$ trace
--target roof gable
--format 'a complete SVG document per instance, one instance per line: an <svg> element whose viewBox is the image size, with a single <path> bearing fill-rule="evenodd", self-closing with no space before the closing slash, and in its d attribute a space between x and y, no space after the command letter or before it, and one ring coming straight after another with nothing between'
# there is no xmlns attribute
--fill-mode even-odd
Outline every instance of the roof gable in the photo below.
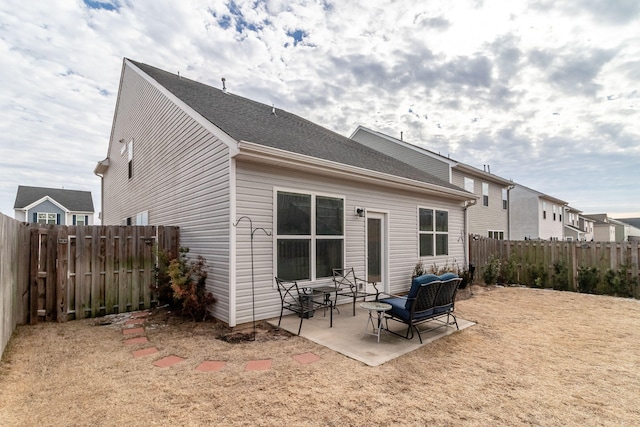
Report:
<svg viewBox="0 0 640 427"><path fill-rule="evenodd" d="M131 63L211 123L238 142L245 141L294 153L428 183L451 190L460 191L459 188L424 171L418 169L339 134L286 111L277 109L168 72L151 66L126 59Z"/></svg>
<svg viewBox="0 0 640 427"><path fill-rule="evenodd" d="M94 212L94 209L91 192L75 190L58 189L39 187L19 186L14 205L14 209L23 209L46 198L65 208L69 211L84 212Z"/></svg>

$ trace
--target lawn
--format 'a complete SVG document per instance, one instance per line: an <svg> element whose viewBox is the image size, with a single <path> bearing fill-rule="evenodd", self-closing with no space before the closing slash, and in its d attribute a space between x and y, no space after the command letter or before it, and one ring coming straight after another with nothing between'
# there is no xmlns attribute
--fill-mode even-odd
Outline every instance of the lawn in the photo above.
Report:
<svg viewBox="0 0 640 427"><path fill-rule="evenodd" d="M256 342L231 343L217 338L223 329L215 323L180 322L158 311L144 323L148 344L126 344L122 329L124 316L106 324L98 319L18 327L0 364L0 426L121 425L133 426L172 425L320 426L401 425L474 426L607 426L640 425L640 302L628 299L524 288L473 288L474 296L456 303L457 314L477 324L375 368L367 366L300 337L260 329ZM152 362L170 354L185 357L184 361L168 368L155 367ZM196 369L206 359L226 362L220 371L199 373ZM272 360L269 370L246 371L246 363L252 360ZM321 359L309 364L298 363L293 356L312 352ZM132 351L153 345L160 351L150 356L134 357Z"/></svg>

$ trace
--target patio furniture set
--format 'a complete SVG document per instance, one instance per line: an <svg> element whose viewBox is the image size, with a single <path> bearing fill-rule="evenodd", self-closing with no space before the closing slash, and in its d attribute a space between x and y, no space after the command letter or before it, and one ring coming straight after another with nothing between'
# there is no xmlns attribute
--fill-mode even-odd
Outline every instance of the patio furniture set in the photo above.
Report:
<svg viewBox="0 0 640 427"><path fill-rule="evenodd" d="M316 311L321 310L325 313L329 310L331 328L333 324L333 310L339 311L337 305L338 297L347 297L351 299L353 316L357 315L355 309L357 300L362 299L361 307L368 310L369 314L364 334L376 335L379 343L381 330L412 340L416 332L422 344L421 334L445 326L455 325L459 329L456 317L453 313L456 294L462 278L452 273L446 273L440 276L427 274L414 278L406 295L386 295L382 298L383 293L379 290L376 283L372 283L374 292L367 291L367 281L357 277L353 268L333 269L333 280L332 285L317 287L300 287L296 281L288 281L275 277L281 301L281 310L278 326L280 325L284 311L287 310L297 314L300 318L298 334L300 334L303 320L313 316ZM389 320L398 322L407 326L406 332L401 334L389 329ZM439 324L423 330L418 326L431 321L435 321Z"/></svg>

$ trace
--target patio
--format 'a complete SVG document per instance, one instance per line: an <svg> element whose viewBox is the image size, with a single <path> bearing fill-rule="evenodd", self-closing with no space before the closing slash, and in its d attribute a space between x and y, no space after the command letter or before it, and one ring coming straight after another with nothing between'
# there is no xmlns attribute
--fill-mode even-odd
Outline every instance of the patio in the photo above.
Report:
<svg viewBox="0 0 640 427"><path fill-rule="evenodd" d="M303 321L300 336L370 366L377 366L410 352L438 339L456 332L455 326L441 327L433 331L422 334L422 344L416 334L413 339L408 340L383 330L380 335L380 342L377 342L377 337L363 333L367 324L369 314L368 310L361 308L360 303L356 303L356 315L352 316L352 307L351 303L339 305L333 314L333 327L329 327L330 318L328 311L325 316L322 310L317 310L314 316ZM300 319L296 314L283 316L280 327L295 335L298 330ZM389 326L391 330L404 335L406 330L407 326L390 320ZM474 323L457 316L458 323L460 330L473 326ZM440 325L436 320L421 325L421 329L428 329ZM270 324L277 326L278 318L267 320Z"/></svg>

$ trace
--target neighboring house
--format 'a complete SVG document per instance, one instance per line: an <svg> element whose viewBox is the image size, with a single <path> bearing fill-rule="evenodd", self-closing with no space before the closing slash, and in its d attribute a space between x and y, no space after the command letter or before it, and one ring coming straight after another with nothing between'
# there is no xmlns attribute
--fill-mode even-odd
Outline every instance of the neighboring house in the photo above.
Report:
<svg viewBox="0 0 640 427"><path fill-rule="evenodd" d="M617 218L616 220L629 226L627 234L627 240L632 241L640 241L640 218Z"/></svg>
<svg viewBox="0 0 640 427"><path fill-rule="evenodd" d="M622 242L632 240L637 240L640 235L640 230L626 222L611 218L606 214L591 214L585 216L595 222L595 235L594 240L599 241L611 241Z"/></svg>
<svg viewBox="0 0 640 427"><path fill-rule="evenodd" d="M436 176L478 196L478 202L467 207L466 228L463 237L470 234L499 239L509 239L509 199L508 194L513 185L511 181L457 161L420 147L359 125L350 138Z"/></svg>
<svg viewBox="0 0 640 427"><path fill-rule="evenodd" d="M564 220L564 236L565 240L582 241L590 241L594 239L594 227L595 221L592 220L581 215L582 211L576 209L566 205L565 209Z"/></svg>
<svg viewBox="0 0 640 427"><path fill-rule="evenodd" d="M568 202L553 197L528 188L517 183L509 194L510 199L509 210L511 228L510 235L511 240L539 239L546 240L564 240L564 231L563 213Z"/></svg>
<svg viewBox="0 0 640 427"><path fill-rule="evenodd" d="M354 267L357 275L377 283L385 292L399 292L408 289L413 268L419 259L429 265L464 264L465 243L458 237L463 233L464 206L476 197L446 181L280 109L237 96L151 66L124 59L107 157L98 163L94 172L102 177L103 224L145 223L181 226L181 244L190 248L191 254L205 256L209 267L207 288L217 297L213 315L231 325L272 317L280 314L280 299L274 287L274 276L297 280L305 287L331 283L332 267Z"/></svg>
<svg viewBox="0 0 640 427"><path fill-rule="evenodd" d="M39 187L19 186L14 205L14 216L16 220L27 222L45 224L72 225L93 225L94 207L91 192L74 190L47 188Z"/></svg>

